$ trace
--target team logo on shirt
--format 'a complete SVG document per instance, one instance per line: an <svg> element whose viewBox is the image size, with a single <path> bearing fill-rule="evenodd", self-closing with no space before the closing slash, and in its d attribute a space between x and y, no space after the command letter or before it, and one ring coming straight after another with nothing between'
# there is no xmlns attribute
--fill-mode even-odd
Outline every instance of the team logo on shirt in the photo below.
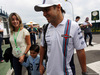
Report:
<svg viewBox="0 0 100 75"><path fill-rule="evenodd" d="M70 38L72 37L67 34L63 34L60 36L66 38L64 39Z"/></svg>

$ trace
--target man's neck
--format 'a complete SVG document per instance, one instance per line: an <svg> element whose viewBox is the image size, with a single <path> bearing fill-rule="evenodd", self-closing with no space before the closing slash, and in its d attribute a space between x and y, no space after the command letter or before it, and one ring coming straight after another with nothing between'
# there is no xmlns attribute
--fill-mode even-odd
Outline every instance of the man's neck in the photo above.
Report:
<svg viewBox="0 0 100 75"><path fill-rule="evenodd" d="M64 17L65 16L60 16L54 21L56 22L51 23L54 27L58 27L56 26L63 21Z"/></svg>
<svg viewBox="0 0 100 75"><path fill-rule="evenodd" d="M79 22L77 20L74 21Z"/></svg>
<svg viewBox="0 0 100 75"><path fill-rule="evenodd" d="M89 21L84 21L87 22Z"/></svg>

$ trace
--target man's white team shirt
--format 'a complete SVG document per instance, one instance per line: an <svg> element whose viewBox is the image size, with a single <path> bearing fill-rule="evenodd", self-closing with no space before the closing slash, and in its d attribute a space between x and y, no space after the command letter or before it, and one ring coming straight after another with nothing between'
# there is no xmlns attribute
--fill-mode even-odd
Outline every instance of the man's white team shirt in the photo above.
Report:
<svg viewBox="0 0 100 75"><path fill-rule="evenodd" d="M59 24L58 25L56 28L52 25L50 23L47 29L46 35L45 36L47 44L48 51L47 49L48 60L46 70L47 68L47 75L64 75L64 70L63 66L65 66L63 63L64 59L63 50L63 37L60 35L64 35L65 26L66 26L67 19L64 18L62 22ZM79 26L78 26L76 22L72 21L71 22L70 33L68 34L72 37L70 38L69 39L67 49L66 65L67 69L68 75L72 75L74 74L74 70L72 70L73 65L72 67L71 64L71 63L73 64L72 60L73 62L74 47L77 51L78 50L85 48L86 46L83 36L81 32L81 30ZM44 36L43 34L41 42L41 46L44 46Z"/></svg>

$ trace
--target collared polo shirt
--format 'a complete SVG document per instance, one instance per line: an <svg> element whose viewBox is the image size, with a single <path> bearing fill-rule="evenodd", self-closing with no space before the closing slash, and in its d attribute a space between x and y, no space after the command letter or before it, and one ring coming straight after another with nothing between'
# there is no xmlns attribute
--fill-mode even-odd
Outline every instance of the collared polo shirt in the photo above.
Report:
<svg viewBox="0 0 100 75"><path fill-rule="evenodd" d="M62 22L55 27L51 24L50 23L47 29L46 35L45 36L47 44L47 48L48 48L47 52L48 60L46 68L47 68L47 75L65 75L64 70L64 66L66 66L67 71L67 75L74 75L75 73L75 69L73 60L74 48L77 50L79 50L85 48L86 46L84 39L82 35L80 27L79 27L75 21L71 21L70 33L68 34L72 37L70 38L69 39L67 47L67 52L66 61L66 65L63 64L64 59L63 48L63 38L65 38L60 35L64 35L64 32L67 20L65 17ZM44 36L43 34L41 42L41 46L44 46Z"/></svg>
<svg viewBox="0 0 100 75"><path fill-rule="evenodd" d="M41 55L37 55L37 56L38 57L34 58L30 56L27 58L27 61L22 63L23 66L28 67L29 67L29 68L31 75L40 75L39 68L40 56ZM44 68L45 66L45 62L43 62Z"/></svg>

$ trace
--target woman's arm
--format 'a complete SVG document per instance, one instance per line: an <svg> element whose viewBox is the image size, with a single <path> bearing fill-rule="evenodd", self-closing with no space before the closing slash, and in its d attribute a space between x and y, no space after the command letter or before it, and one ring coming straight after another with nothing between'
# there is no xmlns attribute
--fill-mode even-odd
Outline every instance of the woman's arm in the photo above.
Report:
<svg viewBox="0 0 100 75"><path fill-rule="evenodd" d="M30 37L30 35L27 35L25 38L27 45L25 53L26 55L29 50L31 46Z"/></svg>
<svg viewBox="0 0 100 75"><path fill-rule="evenodd" d="M29 50L29 49L31 45L30 39L30 35L27 35L25 38L25 40L27 44L27 45L24 55L23 55L19 58L19 62L23 62L25 57L25 56Z"/></svg>

